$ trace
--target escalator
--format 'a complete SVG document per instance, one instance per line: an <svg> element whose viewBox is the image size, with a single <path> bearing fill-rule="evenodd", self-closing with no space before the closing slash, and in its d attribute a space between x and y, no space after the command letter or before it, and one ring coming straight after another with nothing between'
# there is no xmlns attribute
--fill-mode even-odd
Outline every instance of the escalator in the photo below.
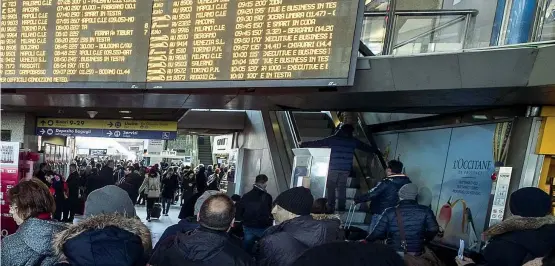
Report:
<svg viewBox="0 0 555 266"><path fill-rule="evenodd" d="M279 122L282 136L286 145L287 155L292 168L294 156L290 150L298 147L298 143L320 139L330 136L334 132L339 120L336 112L291 112L283 111L277 112L277 119ZM385 174L385 161L381 155L368 154L357 150L354 156L352 171L347 183L347 206L352 205L354 197L368 192L368 189L374 187ZM354 136L363 142L372 146L376 145L361 116L357 113L352 113L356 121ZM354 216L352 225L368 231L371 216L368 212L368 204L360 204ZM347 213L343 211L337 211L344 222Z"/></svg>

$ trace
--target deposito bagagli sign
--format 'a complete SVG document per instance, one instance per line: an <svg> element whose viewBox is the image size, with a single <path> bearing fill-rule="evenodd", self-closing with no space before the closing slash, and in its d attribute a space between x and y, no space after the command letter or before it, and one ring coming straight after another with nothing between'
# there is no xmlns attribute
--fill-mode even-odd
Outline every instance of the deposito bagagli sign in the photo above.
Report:
<svg viewBox="0 0 555 266"><path fill-rule="evenodd" d="M112 120L53 118L39 118L37 121L36 134L42 136L75 136L96 137L119 138L148 139L175 139L177 134L177 122L173 121L157 121L135 120Z"/></svg>

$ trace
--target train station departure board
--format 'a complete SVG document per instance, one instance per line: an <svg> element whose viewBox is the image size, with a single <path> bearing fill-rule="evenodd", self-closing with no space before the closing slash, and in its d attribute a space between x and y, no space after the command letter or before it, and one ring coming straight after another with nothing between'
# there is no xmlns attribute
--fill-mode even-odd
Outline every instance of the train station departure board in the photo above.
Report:
<svg viewBox="0 0 555 266"><path fill-rule="evenodd" d="M0 74L2 87L32 88L36 87L167 88L318 86L346 86L354 71L352 59L356 57L356 26L360 23L359 0L2 0L0 36Z"/></svg>

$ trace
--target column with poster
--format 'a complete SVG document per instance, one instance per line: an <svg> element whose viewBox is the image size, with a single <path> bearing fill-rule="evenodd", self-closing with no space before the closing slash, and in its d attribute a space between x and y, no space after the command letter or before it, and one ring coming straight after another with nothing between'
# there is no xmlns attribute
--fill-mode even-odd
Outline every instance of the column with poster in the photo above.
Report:
<svg viewBox="0 0 555 266"><path fill-rule="evenodd" d="M9 199L7 196L7 191L17 184L18 180L19 149L20 144L17 142L0 142L0 194L1 225L1 233L2 238L15 232L17 228L17 226L11 214L10 215Z"/></svg>

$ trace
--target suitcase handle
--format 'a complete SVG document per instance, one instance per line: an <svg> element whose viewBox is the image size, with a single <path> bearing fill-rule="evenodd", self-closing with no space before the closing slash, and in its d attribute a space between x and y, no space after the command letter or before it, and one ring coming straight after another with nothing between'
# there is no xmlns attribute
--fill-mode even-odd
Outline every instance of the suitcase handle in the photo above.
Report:
<svg viewBox="0 0 555 266"><path fill-rule="evenodd" d="M348 211L344 226L344 228L348 229L350 228L352 223L354 219L354 215L356 208L356 204L353 202L350 206Z"/></svg>

